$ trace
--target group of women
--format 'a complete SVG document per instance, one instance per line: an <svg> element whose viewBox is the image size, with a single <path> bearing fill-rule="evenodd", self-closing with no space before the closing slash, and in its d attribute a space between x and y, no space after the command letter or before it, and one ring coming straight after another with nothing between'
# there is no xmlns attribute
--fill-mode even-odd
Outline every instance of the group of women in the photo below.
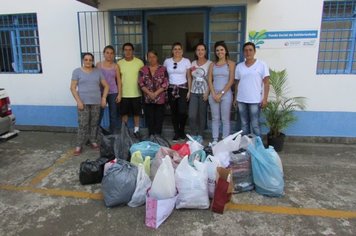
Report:
<svg viewBox="0 0 356 236"><path fill-rule="evenodd" d="M199 43L195 49L195 60L191 63L189 59L183 57L183 48L181 43L177 42L172 45L172 57L165 60L163 65L159 64L157 52L150 50L147 54L147 64L141 68L138 78L138 85L143 93L145 113L149 134L161 134L166 102L170 105L174 136L172 141L178 141L186 138L185 127L189 117L190 134L203 136L206 125L206 116L208 104L210 105L212 120L212 144L214 145L219 139L220 124L222 123L222 139L230 134L230 115L233 102L235 98L231 88L234 83L236 63L229 59L229 51L223 40L215 43L214 48L215 58L214 62L207 59L207 49L205 44ZM97 67L93 67L94 56L88 52L84 54L82 67L74 70L72 78L71 91L77 103L78 109L78 129L77 146L74 154L80 154L83 145L88 139L92 148L98 148L95 136L97 132L100 113L100 105L103 109L108 102L110 107L120 102L121 87L120 76L120 69L114 61L114 49L110 45L104 49L104 61L97 64ZM116 111L110 112L114 117ZM110 119L110 123L115 121ZM250 133L246 129L245 133Z"/></svg>

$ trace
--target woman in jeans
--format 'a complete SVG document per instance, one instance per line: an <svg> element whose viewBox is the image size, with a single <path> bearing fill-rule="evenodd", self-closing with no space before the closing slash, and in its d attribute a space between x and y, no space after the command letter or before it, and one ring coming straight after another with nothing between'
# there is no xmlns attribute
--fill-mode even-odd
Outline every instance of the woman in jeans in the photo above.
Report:
<svg viewBox="0 0 356 236"><path fill-rule="evenodd" d="M202 43L198 43L196 47L195 52L195 59L192 63L191 72L192 78L192 82L190 98L189 105L189 119L190 131L192 135L198 135L203 137L203 133L206 125L206 121L207 103L209 92L208 82L207 80L209 67L211 63L211 61L207 59L206 52L206 45Z"/></svg>
<svg viewBox="0 0 356 236"><path fill-rule="evenodd" d="M175 134L172 140L173 142L177 142L179 139L184 140L186 136L185 131L185 127L187 118L188 108L188 103L190 94L191 78L190 72L191 64L189 59L183 57L183 52L182 43L177 42L172 45L172 57L165 60L164 65L167 70L169 78L168 98L171 110L172 117L172 121L174 129Z"/></svg>
<svg viewBox="0 0 356 236"><path fill-rule="evenodd" d="M256 50L255 44L251 42L248 42L243 45L243 51L245 60L237 65L235 73L236 84L235 89L235 93L234 106L237 103L241 120L241 124L244 135L252 133L257 136L261 136L260 125L259 120L261 108L266 108L269 91L269 69L266 63L260 60L255 58Z"/></svg>
<svg viewBox="0 0 356 236"><path fill-rule="evenodd" d="M72 74L70 90L77 104L78 114L78 125L77 142L74 155L80 155L83 146L89 138L90 145L94 149L98 149L98 145L96 139L96 135L98 126L98 122L100 110L100 106L104 108L106 105L106 99L109 90L109 86L99 69L95 68L93 64L94 60L94 56L90 53L83 53L83 63L82 67L75 69ZM103 87L103 91L101 95L101 85Z"/></svg>
<svg viewBox="0 0 356 236"><path fill-rule="evenodd" d="M110 132L114 134L117 130L117 126L119 117L118 112L118 104L121 100L121 84L120 71L118 65L114 62L115 52L113 46L109 45L104 48L103 52L104 56L104 60L98 63L97 63L96 67L100 69L105 79L109 86L109 92L107 98L107 102L109 110ZM100 117L98 123L100 125L104 110L103 107L100 112Z"/></svg>
<svg viewBox="0 0 356 236"><path fill-rule="evenodd" d="M211 64L209 68L208 79L210 91L209 102L211 110L212 120L212 136L213 140L212 144L214 145L218 142L219 136L219 126L222 121L222 138L227 137L230 133L230 115L232 103L233 96L231 88L234 82L235 63L229 59L229 53L226 45L223 41L219 41L214 44L215 62Z"/></svg>
<svg viewBox="0 0 356 236"><path fill-rule="evenodd" d="M156 51L150 50L147 54L148 65L142 67L139 73L139 77L138 82L140 87L144 94L144 106L149 135L161 135L162 131L162 127L164 119L164 115L166 98L166 91L168 87L168 75L165 67L158 63L158 55Z"/></svg>

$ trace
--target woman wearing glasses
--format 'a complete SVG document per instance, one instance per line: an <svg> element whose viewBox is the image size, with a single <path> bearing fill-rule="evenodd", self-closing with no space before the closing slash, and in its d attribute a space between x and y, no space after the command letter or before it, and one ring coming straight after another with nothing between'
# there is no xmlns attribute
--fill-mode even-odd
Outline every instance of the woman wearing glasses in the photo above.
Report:
<svg viewBox="0 0 356 236"><path fill-rule="evenodd" d="M233 96L231 88L234 82L235 63L229 59L229 53L226 44L222 41L217 41L214 46L215 58L215 62L210 65L209 70L208 76L208 80L210 91L209 102L211 110L212 120L212 136L213 140L212 144L214 145L217 143L219 136L219 130L220 122L222 122L222 138L224 138L230 134L230 115L232 103Z"/></svg>
<svg viewBox="0 0 356 236"><path fill-rule="evenodd" d="M198 43L195 48L195 59L192 63L191 72L192 78L192 82L190 98L189 105L189 119L190 131L192 135L198 135L203 137L203 132L205 128L206 123L206 119L207 103L209 92L207 77L208 77L208 72L211 61L207 59L207 54L206 45L203 43Z"/></svg>
<svg viewBox="0 0 356 236"><path fill-rule="evenodd" d="M172 57L165 60L164 65L167 69L169 77L168 100L170 105L172 117L172 121L174 129L175 134L172 140L174 142L185 139L185 127L187 118L188 108L188 103L190 94L191 80L190 70L191 66L189 59L183 57L183 52L182 43L177 42L172 45Z"/></svg>

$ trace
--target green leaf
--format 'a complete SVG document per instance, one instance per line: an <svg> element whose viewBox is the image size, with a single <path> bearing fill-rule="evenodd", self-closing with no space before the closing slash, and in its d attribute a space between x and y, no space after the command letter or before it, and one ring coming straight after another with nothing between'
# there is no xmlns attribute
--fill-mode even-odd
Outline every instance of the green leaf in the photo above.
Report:
<svg viewBox="0 0 356 236"><path fill-rule="evenodd" d="M306 106L305 102L306 98L301 96L295 97L288 97L289 88L287 84L287 74L286 70L279 71L270 70L270 77L269 81L270 85L270 89L269 100L267 105L262 111L265 120L264 124L269 128L272 136L278 136L283 130L287 128L298 119L295 114L295 110L304 110Z"/></svg>

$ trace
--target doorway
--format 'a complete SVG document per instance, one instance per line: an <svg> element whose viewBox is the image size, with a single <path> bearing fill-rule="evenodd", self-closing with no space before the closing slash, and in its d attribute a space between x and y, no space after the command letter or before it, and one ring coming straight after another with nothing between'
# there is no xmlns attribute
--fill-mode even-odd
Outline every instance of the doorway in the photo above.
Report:
<svg viewBox="0 0 356 236"><path fill-rule="evenodd" d="M147 15L146 19L147 25L147 50L152 49L158 53L160 63L163 63L166 58L171 57L171 45L175 42L180 42L183 46L184 56L192 61L194 58L194 48L197 43L202 42L206 43L207 39L203 36L207 33L205 30L204 13L188 13L180 14L176 13L168 14L155 14L154 12Z"/></svg>

